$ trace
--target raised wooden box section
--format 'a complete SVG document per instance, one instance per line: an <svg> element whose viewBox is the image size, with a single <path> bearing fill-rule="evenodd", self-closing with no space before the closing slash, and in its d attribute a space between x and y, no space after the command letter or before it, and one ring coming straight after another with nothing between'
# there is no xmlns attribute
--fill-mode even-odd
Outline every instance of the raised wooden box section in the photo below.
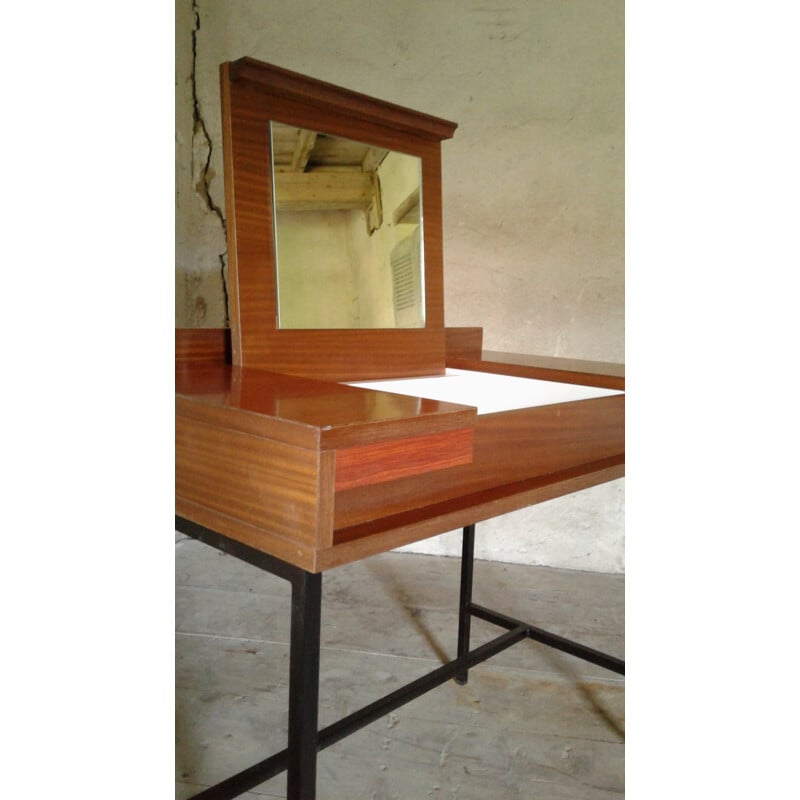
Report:
<svg viewBox="0 0 800 800"><path fill-rule="evenodd" d="M311 571L318 571L619 477L624 473L624 394L617 394L478 415L474 407L225 364L225 332L176 331L176 513ZM484 361L484 372L494 372L492 361ZM565 372L552 363L554 379ZM542 378L541 366L531 377ZM586 373L589 385L595 372Z"/></svg>
<svg viewBox="0 0 800 800"><path fill-rule="evenodd" d="M187 361L176 368L176 513L314 572L319 568L319 553L334 546L334 497L341 492L356 493L388 483L469 463L472 458L475 409L456 405L360 389L338 384L216 363Z"/></svg>

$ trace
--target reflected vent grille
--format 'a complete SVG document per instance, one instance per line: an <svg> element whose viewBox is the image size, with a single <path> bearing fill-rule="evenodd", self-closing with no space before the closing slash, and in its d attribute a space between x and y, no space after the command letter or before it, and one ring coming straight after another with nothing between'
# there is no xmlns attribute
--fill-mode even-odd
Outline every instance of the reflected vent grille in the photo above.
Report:
<svg viewBox="0 0 800 800"><path fill-rule="evenodd" d="M413 307L416 301L414 260L412 249L413 242L411 236L397 245L392 252L391 258L394 304L395 310L399 311Z"/></svg>

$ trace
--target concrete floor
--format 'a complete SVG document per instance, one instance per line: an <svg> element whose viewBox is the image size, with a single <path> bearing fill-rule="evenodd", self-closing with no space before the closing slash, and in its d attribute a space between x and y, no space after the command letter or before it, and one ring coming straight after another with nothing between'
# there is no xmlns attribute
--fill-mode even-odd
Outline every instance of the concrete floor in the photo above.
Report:
<svg viewBox="0 0 800 800"><path fill-rule="evenodd" d="M447 798L451 800L507 799L532 800L597 800L624 796L624 681L617 675L526 640L471 671L466 687L449 682L320 753L318 764L318 800ZM176 541L176 797L181 800L286 747L290 592L288 583L178 534ZM321 728L438 666L455 652L459 574L459 559L401 553L390 553L325 573L323 583L320 724ZM473 600L619 657L624 655L624 576L477 561ZM282 774L241 797L285 798L285 778ZM501 632L484 622L473 620L472 647Z"/></svg>

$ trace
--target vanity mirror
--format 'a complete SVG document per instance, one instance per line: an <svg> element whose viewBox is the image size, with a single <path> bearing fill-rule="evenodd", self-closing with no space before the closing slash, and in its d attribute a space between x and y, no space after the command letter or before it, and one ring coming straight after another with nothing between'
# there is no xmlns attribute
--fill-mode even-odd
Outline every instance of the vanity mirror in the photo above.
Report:
<svg viewBox="0 0 800 800"><path fill-rule="evenodd" d="M455 124L245 57L220 66L228 246L229 302L233 364L329 380L348 380L442 374L445 368L441 199L441 141L453 136Z"/></svg>
<svg viewBox="0 0 800 800"><path fill-rule="evenodd" d="M424 323L422 225L421 206L421 158L320 132L272 121L270 127L278 327L282 329L423 327Z"/></svg>

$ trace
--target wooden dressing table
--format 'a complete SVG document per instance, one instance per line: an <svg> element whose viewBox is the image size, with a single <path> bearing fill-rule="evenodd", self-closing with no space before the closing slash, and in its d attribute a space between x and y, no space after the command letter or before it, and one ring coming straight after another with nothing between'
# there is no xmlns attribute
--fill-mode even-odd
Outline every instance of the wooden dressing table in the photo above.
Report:
<svg viewBox="0 0 800 800"><path fill-rule="evenodd" d="M196 795L200 798L233 798L286 769L290 800L316 797L316 752L448 680L466 683L469 668L523 639L531 638L623 674L624 662L471 602L475 523L624 475L624 371L617 365L482 351L482 329L444 327L440 147L454 133L455 125L249 59L221 66L231 329L176 330L176 529L292 582L289 724L288 748ZM446 665L319 732L317 725L321 584L323 571L459 527L464 529L457 657ZM290 268L275 263L291 250L276 222L290 184L294 215L301 202L318 215L326 204L347 205L372 243L389 234L406 247L413 229L420 240L418 320L405 327L332 327L317 330L293 325L282 308L291 303L276 275ZM396 152L418 159L420 186L394 209L386 206L388 173L319 161L320 167L297 167L320 140L330 150L329 137L370 145L362 165ZM498 625L505 632L481 647L469 649L470 619L474 616ZM346 172L350 184L365 187L354 200L327 191L333 175ZM292 130L297 141L286 162L277 161L279 145ZM487 396L490 411L478 413ZM461 385L471 389L461 400Z"/></svg>

